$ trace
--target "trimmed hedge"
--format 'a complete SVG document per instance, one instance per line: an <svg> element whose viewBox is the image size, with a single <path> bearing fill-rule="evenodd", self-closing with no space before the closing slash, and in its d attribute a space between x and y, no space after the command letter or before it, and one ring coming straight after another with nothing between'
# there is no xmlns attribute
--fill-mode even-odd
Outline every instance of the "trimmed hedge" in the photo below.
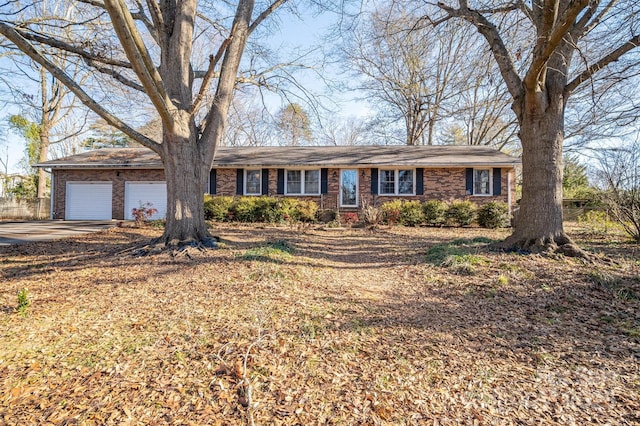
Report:
<svg viewBox="0 0 640 426"><path fill-rule="evenodd" d="M259 197L238 197L206 195L204 201L205 219L221 222L229 222L233 221L251 223L257 222L272 223L279 223L291 221L313 222L317 221L318 204L312 201L299 200L292 198L270 197L265 196Z"/></svg>
<svg viewBox="0 0 640 426"><path fill-rule="evenodd" d="M446 224L448 206L446 202L438 200L430 200L425 202L422 206L426 224L432 226L438 226Z"/></svg>
<svg viewBox="0 0 640 426"><path fill-rule="evenodd" d="M447 219L452 223L459 226L470 226L476 219L477 205L470 201L466 200L464 201L455 201L451 202L446 214Z"/></svg>
<svg viewBox="0 0 640 426"><path fill-rule="evenodd" d="M457 200L450 203L438 200L430 200L422 204L416 200L394 200L382 204L379 208L371 206L371 208L382 213L386 222L391 225L418 226L425 224L431 226L451 225L458 226L468 226L476 222L482 227L493 228L508 226L508 205L503 202L490 202L479 207L474 202ZM335 217L335 210L319 210L317 202L285 197L238 197L205 195L204 202L205 219L220 222L261 222L265 223L304 222L317 222L320 215L324 218ZM382 214L377 213L377 218Z"/></svg>
<svg viewBox="0 0 640 426"><path fill-rule="evenodd" d="M506 227L509 221L508 214L509 209L507 204L503 202L490 202L479 207L477 214L478 216L478 222L481 227L488 228L497 228Z"/></svg>

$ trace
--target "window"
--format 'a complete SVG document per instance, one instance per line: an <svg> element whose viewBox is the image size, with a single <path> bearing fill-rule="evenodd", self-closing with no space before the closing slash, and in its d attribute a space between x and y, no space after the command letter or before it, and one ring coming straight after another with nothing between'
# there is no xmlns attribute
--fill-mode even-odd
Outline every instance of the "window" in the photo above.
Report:
<svg viewBox="0 0 640 426"><path fill-rule="evenodd" d="M320 170L287 170L285 176L286 180L285 183L285 194L298 195L306 194L315 195L320 194Z"/></svg>
<svg viewBox="0 0 640 426"><path fill-rule="evenodd" d="M304 172L305 179L304 192L311 194L320 194L320 170L308 170Z"/></svg>
<svg viewBox="0 0 640 426"><path fill-rule="evenodd" d="M261 195L262 191L261 190L261 169L256 169L254 170L245 170L245 195Z"/></svg>
<svg viewBox="0 0 640 426"><path fill-rule="evenodd" d="M415 180L415 170L411 169L406 170L380 170L379 179L379 195L415 195L415 190L414 182Z"/></svg>
<svg viewBox="0 0 640 426"><path fill-rule="evenodd" d="M490 169L474 169L473 174L473 191L474 195L491 195L491 173Z"/></svg>
<svg viewBox="0 0 640 426"><path fill-rule="evenodd" d="M392 194L391 195L395 194L395 170L380 170L380 195Z"/></svg>

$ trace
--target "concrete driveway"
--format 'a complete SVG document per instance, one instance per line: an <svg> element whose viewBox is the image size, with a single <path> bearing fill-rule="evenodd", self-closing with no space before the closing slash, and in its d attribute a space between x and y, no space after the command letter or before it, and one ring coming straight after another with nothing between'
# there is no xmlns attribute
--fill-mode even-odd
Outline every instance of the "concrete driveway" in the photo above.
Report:
<svg viewBox="0 0 640 426"><path fill-rule="evenodd" d="M23 243L39 241L48 241L86 233L96 232L107 228L116 226L117 221L26 221L22 222L0 222L0 246L4 246Z"/></svg>

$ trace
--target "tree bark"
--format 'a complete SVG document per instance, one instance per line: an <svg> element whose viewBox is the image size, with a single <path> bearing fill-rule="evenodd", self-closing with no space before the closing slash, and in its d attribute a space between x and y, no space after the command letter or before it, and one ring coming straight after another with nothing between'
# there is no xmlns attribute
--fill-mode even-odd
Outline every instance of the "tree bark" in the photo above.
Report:
<svg viewBox="0 0 640 426"><path fill-rule="evenodd" d="M523 90L523 96L514 100L513 107L519 120L522 149L522 171L523 175L522 196L513 234L500 245L505 248L537 252L558 252L573 256L587 257L586 253L579 249L565 233L563 223L562 197L564 121L566 100L564 91L566 70L548 71L546 84L542 90L531 88ZM556 61L557 69L562 67Z"/></svg>
<svg viewBox="0 0 640 426"><path fill-rule="evenodd" d="M167 209L165 230L163 236L156 242L171 246L181 246L187 244L207 244L211 239L204 217L204 205L203 198L205 191L209 169L209 165L202 161L198 146L195 142L195 129L185 134L184 130L194 127L193 121L186 117L181 120L174 120L174 132L164 128L164 139L162 156L165 158L164 165L167 188Z"/></svg>
<svg viewBox="0 0 640 426"><path fill-rule="evenodd" d="M39 154L38 161L43 162L47 160L48 156L48 151L50 143L49 136L49 127L41 127L39 136L40 140ZM44 198L45 196L47 184L47 173L43 167L38 168L37 187L37 198Z"/></svg>

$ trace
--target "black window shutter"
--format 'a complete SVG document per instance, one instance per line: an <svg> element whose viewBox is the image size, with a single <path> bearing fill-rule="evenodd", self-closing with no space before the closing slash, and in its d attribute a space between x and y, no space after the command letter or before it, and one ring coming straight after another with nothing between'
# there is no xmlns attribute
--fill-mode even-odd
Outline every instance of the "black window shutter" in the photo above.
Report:
<svg viewBox="0 0 640 426"><path fill-rule="evenodd" d="M423 195L424 193L424 175L423 168L416 168L416 195Z"/></svg>
<svg viewBox="0 0 640 426"><path fill-rule="evenodd" d="M261 173L262 175L261 180L262 178L261 186L262 186L261 190L261 194L264 195L269 195L269 169L262 169Z"/></svg>
<svg viewBox="0 0 640 426"><path fill-rule="evenodd" d="M321 171L321 194L327 194L328 192L328 168L322 168Z"/></svg>
<svg viewBox="0 0 640 426"><path fill-rule="evenodd" d="M284 169L277 169L277 194L284 194L284 176Z"/></svg>
<svg viewBox="0 0 640 426"><path fill-rule="evenodd" d="M378 193L378 168L372 168L371 171L371 193L375 195L379 194Z"/></svg>
<svg viewBox="0 0 640 426"><path fill-rule="evenodd" d="M244 191L244 187L243 189L244 184L243 180L244 176L244 170L242 169L237 169L236 182L236 194L239 195L243 195Z"/></svg>
<svg viewBox="0 0 640 426"><path fill-rule="evenodd" d="M501 168L494 168L493 171L493 195L501 195Z"/></svg>
<svg viewBox="0 0 640 426"><path fill-rule="evenodd" d="M216 194L217 178L217 169L211 169L210 173L209 184L209 194L214 195Z"/></svg>
<svg viewBox="0 0 640 426"><path fill-rule="evenodd" d="M466 195L473 195L473 168L467 168L466 171Z"/></svg>

